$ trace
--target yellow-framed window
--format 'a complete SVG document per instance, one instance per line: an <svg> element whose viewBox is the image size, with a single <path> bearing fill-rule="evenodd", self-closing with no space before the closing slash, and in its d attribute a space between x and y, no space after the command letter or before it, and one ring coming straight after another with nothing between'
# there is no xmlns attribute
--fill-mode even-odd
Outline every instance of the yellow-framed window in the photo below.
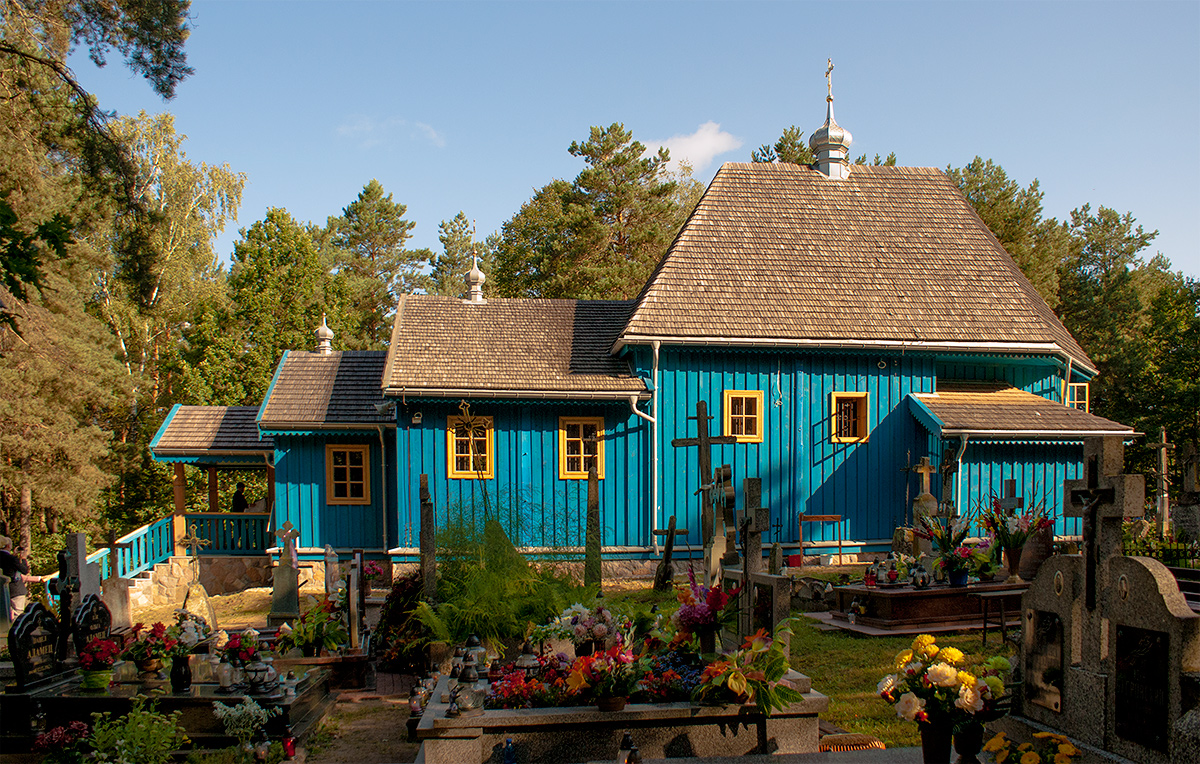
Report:
<svg viewBox="0 0 1200 764"><path fill-rule="evenodd" d="M739 442L758 443L763 442L763 409L764 393L761 391L725 390L723 402L723 434L735 436Z"/></svg>
<svg viewBox="0 0 1200 764"><path fill-rule="evenodd" d="M831 396L831 441L835 443L854 443L867 441L870 426L869 415L869 392L833 392Z"/></svg>
<svg viewBox="0 0 1200 764"><path fill-rule="evenodd" d="M1067 387L1068 391L1068 397L1067 406L1079 409L1085 412L1089 412L1089 383L1069 383Z"/></svg>
<svg viewBox="0 0 1200 764"><path fill-rule="evenodd" d="M586 479L590 468L595 465L598 479L604 479L604 451L603 447L604 421L603 417L560 417L558 434L559 446L559 479Z"/></svg>
<svg viewBox="0 0 1200 764"><path fill-rule="evenodd" d="M450 416L447 421L447 441L448 477L454 479L492 479L494 475L494 443L493 418L488 416L471 416L469 420L461 416Z"/></svg>
<svg viewBox="0 0 1200 764"><path fill-rule="evenodd" d="M326 444L326 503L332 505L362 505L371 503L370 490L370 445L354 445Z"/></svg>

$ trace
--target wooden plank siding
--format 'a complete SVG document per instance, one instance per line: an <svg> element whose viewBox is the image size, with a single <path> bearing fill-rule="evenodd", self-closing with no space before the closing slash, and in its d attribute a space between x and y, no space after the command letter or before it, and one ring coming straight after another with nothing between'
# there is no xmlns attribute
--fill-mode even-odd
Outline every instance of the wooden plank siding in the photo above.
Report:
<svg viewBox="0 0 1200 764"><path fill-rule="evenodd" d="M963 502L968 509L974 509L994 495L1001 495L1004 479L1016 480L1016 495L1025 499L1026 507L1042 505L1055 519L1055 533L1061 535L1078 535L1081 531L1079 518L1062 518L1064 480L1082 477L1083 443L1021 441L1015 442L970 441L964 454L961 480L964 480Z"/></svg>
<svg viewBox="0 0 1200 764"><path fill-rule="evenodd" d="M384 502L393 507L396 488L394 469L385 470L377 431L368 431L361 435L329 435L318 433L311 435L275 435L275 466L277 506L276 529L289 521L300 531L298 547L317 547L329 544L338 549L351 548L379 549L382 544ZM326 503L326 444L370 445L370 505L330 505ZM396 544L397 532L394 521L389 518L389 549ZM387 444L386 462L390 466L395 464L394 446ZM385 444L391 439L391 432L385 434ZM384 489L385 474L388 481L386 495Z"/></svg>
<svg viewBox="0 0 1200 764"><path fill-rule="evenodd" d="M603 441L605 476L599 483L603 545L649 547L647 505L649 470L647 423L630 413L628 403L545 403L533 401L474 401L471 414L493 417L495 479L448 479L446 432L447 418L459 414L457 404L410 401L399 413L397 478L404 489L398 495L398 511L401 529L411 528L415 546L419 524L419 475L429 474L429 485L439 528L454 520L481 525L484 517L484 492L516 545L535 547L583 546L586 516L587 480L558 478L558 429L560 416L603 417L605 433ZM412 414L420 411L421 423L412 424Z"/></svg>

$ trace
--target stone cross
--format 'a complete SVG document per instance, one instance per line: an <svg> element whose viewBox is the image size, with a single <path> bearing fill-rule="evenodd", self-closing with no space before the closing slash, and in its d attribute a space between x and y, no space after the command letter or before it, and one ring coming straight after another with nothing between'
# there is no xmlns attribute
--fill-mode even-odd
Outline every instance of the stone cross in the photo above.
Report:
<svg viewBox="0 0 1200 764"><path fill-rule="evenodd" d="M338 587L340 576L339 557L330 544L325 544L324 561L325 573L324 573L326 597L332 600L336 600Z"/></svg>
<svg viewBox="0 0 1200 764"><path fill-rule="evenodd" d="M1004 479L1002 487L1002 496L998 503L999 507L1008 514L1015 514L1016 510L1024 509L1024 499L1015 496L1016 479Z"/></svg>
<svg viewBox="0 0 1200 764"><path fill-rule="evenodd" d="M714 585L716 581L713 559L719 560L721 554L724 550L719 548L714 551L713 546L723 546L724 534L718 544L715 535L716 527L712 509L713 505L711 494L713 483L707 482L712 474L712 465L711 446L722 444L732 444L737 442L736 436L710 436L708 422L714 418L708 415L706 402L702 400L696 403L696 416L687 419L697 421L697 438L677 438L672 440L672 447L679 448L698 446L699 473L702 484L698 493L702 494L701 504L702 512L701 534L705 550L709 585Z"/></svg>
<svg viewBox="0 0 1200 764"><path fill-rule="evenodd" d="M745 559L744 569L747 574L760 572L763 566L762 551L762 535L770 526L770 508L761 507L761 478L745 478L743 482L743 509L737 512L737 526L742 538L743 555Z"/></svg>
<svg viewBox="0 0 1200 764"><path fill-rule="evenodd" d="M133 622L131 613L129 592L132 582L119 574L119 550L132 547L132 542L118 542L114 531L110 529L107 533L107 543L95 543L96 549L109 549L109 577L101 582L101 596L110 613L111 624L118 628L130 628Z"/></svg>
<svg viewBox="0 0 1200 764"><path fill-rule="evenodd" d="M1125 517L1141 517L1144 510L1144 476L1123 474L1124 447L1121 435L1085 438L1085 479L1065 481L1064 517L1083 517L1083 552L1085 571L1085 605L1090 612L1096 609L1099 568L1110 559L1122 555L1121 525Z"/></svg>
<svg viewBox="0 0 1200 764"><path fill-rule="evenodd" d="M282 565L285 554L288 560L288 564L294 569L299 569L296 547L296 539L300 536L300 532L289 521L275 531L275 535L280 539L282 547L280 559Z"/></svg>
<svg viewBox="0 0 1200 764"><path fill-rule="evenodd" d="M655 574L653 588L658 591L668 591L671 587L673 577L672 558L676 535L686 537L688 529L677 529L677 517L673 514L670 518L667 530L654 529L654 535L661 535L666 537L663 556L658 565Z"/></svg>
<svg viewBox="0 0 1200 764"><path fill-rule="evenodd" d="M917 516L918 513L931 517L936 515L938 508L938 502L931 492L931 475L937 472L937 468L932 466L928 455L920 458L917 466L911 469L920 475L921 485L921 491L915 499L913 506L913 527L919 527Z"/></svg>
<svg viewBox="0 0 1200 764"><path fill-rule="evenodd" d="M1158 450L1157 489L1157 530L1160 538L1164 538L1164 532L1171 528L1169 490L1171 483L1169 473L1169 460L1168 451L1175 448L1175 444L1168 442L1166 428L1162 427L1160 431L1160 442L1149 444L1150 448Z"/></svg>
<svg viewBox="0 0 1200 764"><path fill-rule="evenodd" d="M436 597L436 522L434 504L428 486L428 474L420 474L420 532L419 536L420 552L420 570L422 578L423 593L427 598L432 599Z"/></svg>

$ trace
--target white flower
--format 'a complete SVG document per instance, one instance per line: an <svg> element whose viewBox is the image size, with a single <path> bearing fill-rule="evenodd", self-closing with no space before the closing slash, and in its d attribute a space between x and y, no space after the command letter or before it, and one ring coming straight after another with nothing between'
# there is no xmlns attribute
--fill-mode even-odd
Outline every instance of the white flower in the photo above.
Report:
<svg viewBox="0 0 1200 764"><path fill-rule="evenodd" d="M1017 518L1013 517L1008 517L1005 522L1006 528L1009 533L1015 533L1019 530L1019 526Z"/></svg>
<svg viewBox="0 0 1200 764"><path fill-rule="evenodd" d="M898 675L894 674L890 674L882 678L877 686L877 693L883 695L891 692L897 688L900 683Z"/></svg>
<svg viewBox="0 0 1200 764"><path fill-rule="evenodd" d="M983 709L983 699L976 686L961 686L958 697L955 701L955 706L969 713L974 713Z"/></svg>
<svg viewBox="0 0 1200 764"><path fill-rule="evenodd" d="M917 714L923 710L925 706L925 700L918 698L913 692L907 692L902 695L896 705L897 716L909 721L913 721Z"/></svg>
<svg viewBox="0 0 1200 764"><path fill-rule="evenodd" d="M939 662L934 664L928 669L927 674L929 681L935 685L943 687L951 687L958 684L957 671L953 666L943 662Z"/></svg>
<svg viewBox="0 0 1200 764"><path fill-rule="evenodd" d="M918 661L913 661L906 664L903 668L904 673L912 675L921 673L924 668L924 664Z"/></svg>

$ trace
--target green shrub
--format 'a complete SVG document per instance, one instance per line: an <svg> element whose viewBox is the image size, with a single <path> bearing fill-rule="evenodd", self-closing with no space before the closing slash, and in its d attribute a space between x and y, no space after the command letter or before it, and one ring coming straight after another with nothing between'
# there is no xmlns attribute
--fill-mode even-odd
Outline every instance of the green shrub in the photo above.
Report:
<svg viewBox="0 0 1200 764"><path fill-rule="evenodd" d="M168 715L155 712L153 705L145 706L146 699L140 695L133 699L131 711L114 719L109 712L93 714L94 725L90 743L94 750L95 760L105 762L137 762L141 764L166 764L172 760L172 753L187 740L184 729L180 724L180 710Z"/></svg>

